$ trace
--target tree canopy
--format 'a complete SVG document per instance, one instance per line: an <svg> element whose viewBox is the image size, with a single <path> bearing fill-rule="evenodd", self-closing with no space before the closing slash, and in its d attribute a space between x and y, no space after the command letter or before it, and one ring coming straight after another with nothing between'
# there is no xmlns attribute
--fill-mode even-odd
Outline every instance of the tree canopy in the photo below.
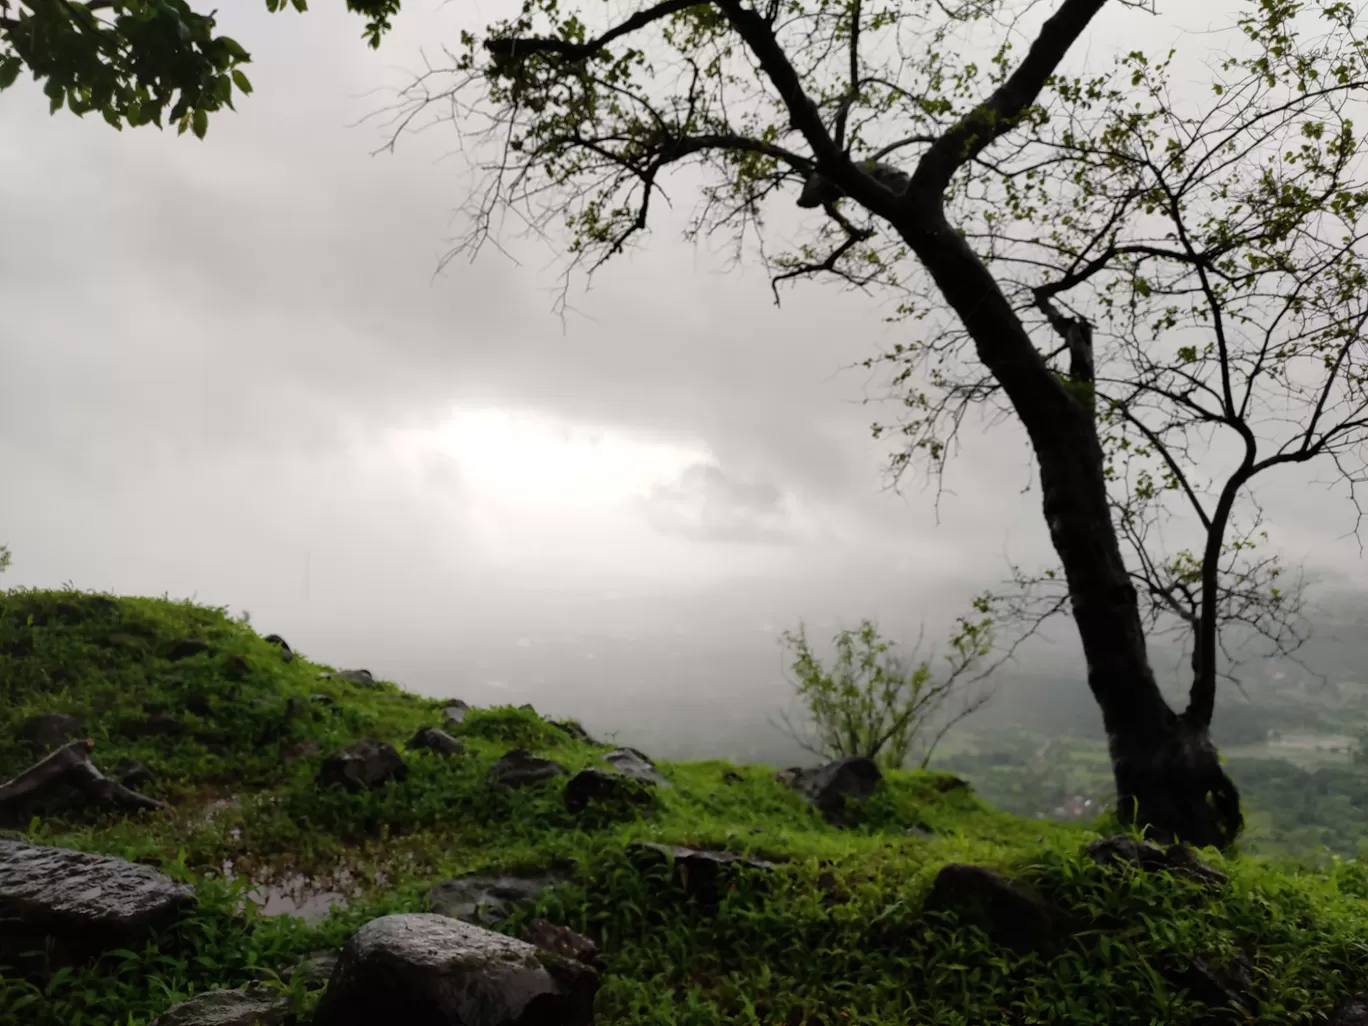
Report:
<svg viewBox="0 0 1368 1026"><path fill-rule="evenodd" d="M874 363L891 363L902 416L874 430L896 440L895 473L916 463L942 474L969 411L1003 412L1025 433L1038 468L1042 510L1060 565L1019 573L1021 615L1073 614L1112 751L1121 810L1169 837L1227 845L1242 825L1238 794L1209 741L1222 624L1242 623L1289 650L1297 645L1296 601L1277 560L1258 548L1264 532L1250 483L1277 468L1314 461L1328 466L1356 510L1368 416L1368 373L1364 360L1363 149L1347 107L1368 83L1368 56L1357 11L1340 1L1249 0L1224 35L1188 37L1208 49L1205 82L1177 88L1170 53L1123 52L1107 67L1092 67L1084 51L1095 18L1152 19L1158 10L1130 0L911 0L678 0L593 7L525 0L518 15L462 39L449 64L427 69L399 99L397 133L429 114L455 122L486 180L470 197L471 250L511 211L539 233L559 233L573 266L592 270L648 234L670 175L688 167L701 192L687 236L721 235L770 267L774 286L816 276L895 296L906 336ZM1145 640L1166 618L1194 635L1193 679L1187 709L1173 711L1158 692ZM782 203L809 210L798 245L776 253L770 226Z"/></svg>
<svg viewBox="0 0 1368 1026"><path fill-rule="evenodd" d="M210 114L233 106L234 93L250 94L252 86L243 69L252 60L247 50L233 38L218 33L215 12L201 13L184 0L0 0L0 92L14 84L25 69L42 84L53 114L64 107L79 116L95 111L114 128L168 122L203 139ZM346 0L347 9L365 17L364 36L372 47L378 47L400 5L400 0ZM307 0L264 0L268 11L307 10Z"/></svg>

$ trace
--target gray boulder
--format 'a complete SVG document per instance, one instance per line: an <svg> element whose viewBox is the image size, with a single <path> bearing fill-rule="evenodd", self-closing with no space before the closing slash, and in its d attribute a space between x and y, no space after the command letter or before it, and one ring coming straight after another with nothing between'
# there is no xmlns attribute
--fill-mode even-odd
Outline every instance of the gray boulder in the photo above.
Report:
<svg viewBox="0 0 1368 1026"><path fill-rule="evenodd" d="M978 927L996 943L1018 952L1044 950L1055 941L1063 924L1060 915L1038 895L984 867L961 864L948 864L940 870L924 903L925 912L948 913L961 922Z"/></svg>
<svg viewBox="0 0 1368 1026"><path fill-rule="evenodd" d="M271 634L262 638L265 642L276 645L281 651L282 660L287 663L292 662L294 654L291 648L285 640L279 634Z"/></svg>
<svg viewBox="0 0 1368 1026"><path fill-rule="evenodd" d="M294 1019L288 1001L277 992L263 986L254 986L244 990L215 990L202 993L174 1006L153 1021L151 1026L283 1026Z"/></svg>
<svg viewBox="0 0 1368 1026"><path fill-rule="evenodd" d="M407 748L411 750L428 750L444 756L452 756L464 754L466 750L462 742L443 731L432 727L424 727L417 731L407 744Z"/></svg>
<svg viewBox="0 0 1368 1026"><path fill-rule="evenodd" d="M481 926L492 926L507 919L520 908L532 909L546 890L568 879L565 875L554 872L535 876L491 875L470 875L441 882L430 889L427 896L428 909L434 913Z"/></svg>
<svg viewBox="0 0 1368 1026"><path fill-rule="evenodd" d="M397 751L388 743L372 739L361 739L326 757L317 776L318 786L340 786L349 790L358 791L379 787L388 782L405 780L407 773L407 765Z"/></svg>
<svg viewBox="0 0 1368 1026"><path fill-rule="evenodd" d="M569 775L567 769L554 761L534 756L522 749L514 749L507 753L491 767L488 773L489 782L496 785L513 788L518 788L559 776Z"/></svg>
<svg viewBox="0 0 1368 1026"><path fill-rule="evenodd" d="M1183 876L1214 888L1224 885L1227 881L1225 874L1201 862L1191 848L1185 845L1176 844L1165 847L1123 835L1118 835L1093 841L1086 846L1086 851L1099 866L1107 867L1119 864L1129 864L1147 873L1167 871L1176 876Z"/></svg>
<svg viewBox="0 0 1368 1026"><path fill-rule="evenodd" d="M373 1026L378 1022L402 1023L406 1026L589 1026L593 1021L593 1001L599 985L598 973L584 964L537 948L529 943L456 920L429 914L389 915L366 923L350 938L316 1012L313 1026Z"/></svg>
<svg viewBox="0 0 1368 1026"><path fill-rule="evenodd" d="M8 920L0 934L0 956L16 955L42 947L45 939L51 940L76 958L117 947L138 947L150 932L170 924L194 899L194 891L153 868L117 858L0 839L0 921Z"/></svg>
<svg viewBox="0 0 1368 1026"><path fill-rule="evenodd" d="M443 710L445 719L448 726L458 726L463 722L470 707L467 703L459 699L451 699Z"/></svg>
<svg viewBox="0 0 1368 1026"><path fill-rule="evenodd" d="M864 756L850 756L814 769L795 770L787 783L802 794L831 822L839 822L848 798L864 799L870 796L882 785L882 775L874 760Z"/></svg>
<svg viewBox="0 0 1368 1026"><path fill-rule="evenodd" d="M591 803L622 809L635 805L649 805L653 799L646 783L635 778L594 768L587 768L577 773L567 782L564 792L564 799L567 809L576 814L583 812Z"/></svg>
<svg viewBox="0 0 1368 1026"><path fill-rule="evenodd" d="M83 725L77 717L61 713L46 713L26 719L18 728L17 735L20 740L25 741L40 751L49 751L81 736L83 731Z"/></svg>
<svg viewBox="0 0 1368 1026"><path fill-rule="evenodd" d="M602 755L603 760L611 764L620 772L643 782L667 788L673 785L659 772L649 758L636 749L623 747Z"/></svg>

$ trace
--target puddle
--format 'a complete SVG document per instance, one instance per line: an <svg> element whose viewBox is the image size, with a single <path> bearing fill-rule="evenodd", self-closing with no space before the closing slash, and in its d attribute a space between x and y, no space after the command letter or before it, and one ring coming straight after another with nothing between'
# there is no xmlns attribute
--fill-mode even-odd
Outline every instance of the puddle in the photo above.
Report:
<svg viewBox="0 0 1368 1026"><path fill-rule="evenodd" d="M348 867L343 868L319 877L311 877L297 873L286 873L258 883L246 893L246 899L256 905L262 916L289 915L311 923L316 923L326 918L333 907L345 905L358 896L362 889L362 883ZM222 863L220 871L225 879L232 880L236 876L232 860ZM390 880L384 872L376 872L374 883L375 887L386 887Z"/></svg>

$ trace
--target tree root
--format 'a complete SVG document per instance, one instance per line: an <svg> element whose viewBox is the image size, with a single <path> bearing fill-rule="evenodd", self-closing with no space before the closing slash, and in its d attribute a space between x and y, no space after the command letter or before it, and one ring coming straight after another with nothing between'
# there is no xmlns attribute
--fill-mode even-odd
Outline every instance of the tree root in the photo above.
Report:
<svg viewBox="0 0 1368 1026"><path fill-rule="evenodd" d="M167 807L166 803L140 794L105 776L91 761L90 755L95 743L87 739L72 742L57 749L7 782L0 785L0 818L7 819L20 815L33 802L63 785L74 787L81 792L89 803L110 808L159 810Z"/></svg>

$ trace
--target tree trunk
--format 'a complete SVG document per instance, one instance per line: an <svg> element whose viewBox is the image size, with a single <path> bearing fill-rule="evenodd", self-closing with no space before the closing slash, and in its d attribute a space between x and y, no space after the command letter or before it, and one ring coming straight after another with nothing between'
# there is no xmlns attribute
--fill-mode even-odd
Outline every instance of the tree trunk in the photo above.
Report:
<svg viewBox="0 0 1368 1026"><path fill-rule="evenodd" d="M1104 458L1092 410L1070 393L1054 375L984 263L946 221L939 195L924 197L899 228L973 338L979 359L1000 383L1026 429L1040 467L1044 515L1069 586L1072 610L1086 656L1088 685L1101 710L1116 781L1119 815L1123 822L1141 824L1156 841L1228 847L1242 827L1238 791L1223 770L1207 732L1209 718L1176 714L1163 699L1149 663L1137 594L1125 567L1107 497Z"/></svg>

